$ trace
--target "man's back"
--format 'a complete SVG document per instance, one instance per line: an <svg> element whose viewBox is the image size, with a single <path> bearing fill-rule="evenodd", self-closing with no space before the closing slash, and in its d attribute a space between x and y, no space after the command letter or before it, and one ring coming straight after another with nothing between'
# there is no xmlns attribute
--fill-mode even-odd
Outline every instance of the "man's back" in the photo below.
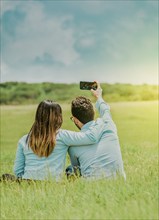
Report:
<svg viewBox="0 0 159 220"><path fill-rule="evenodd" d="M91 121L87 123L82 127L81 131L84 131L88 129L90 125L92 125L96 126L96 123L101 123L101 126L104 122L104 127L102 136L100 140L97 144L78 147L70 147L69 149L69 153L71 160L72 165L75 166L80 166L81 171L81 175L84 177L97 178L106 177L108 178L115 177L118 172L121 175L125 176L120 148L120 146L116 127L111 117L110 110L109 106L106 104L102 98L99 98L96 104L96 106L100 114L101 119L100 117L95 123L95 121Z"/></svg>

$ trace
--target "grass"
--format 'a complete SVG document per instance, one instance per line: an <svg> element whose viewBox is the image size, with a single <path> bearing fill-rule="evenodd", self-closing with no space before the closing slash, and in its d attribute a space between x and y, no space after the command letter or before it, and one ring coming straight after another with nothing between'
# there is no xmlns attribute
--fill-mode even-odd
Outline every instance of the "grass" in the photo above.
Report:
<svg viewBox="0 0 159 220"><path fill-rule="evenodd" d="M106 219L145 220L149 219L152 220L159 219L158 210L158 147L158 104L155 100L150 102L133 102L111 103L112 114L117 126L120 139L121 147L125 169L127 176L127 181L125 182L121 179L114 181L99 180L90 182L80 179L73 182L69 182L65 179L59 184L51 182L41 182L29 184L25 182L19 184L14 182L10 183L1 183L1 219L79 219ZM1 106L1 173L12 173L13 165L15 156L17 141L23 135L28 132L33 121L36 108L35 104L28 106ZM74 130L75 128L72 122L69 120L70 114L69 105L62 105L64 118L63 128Z"/></svg>

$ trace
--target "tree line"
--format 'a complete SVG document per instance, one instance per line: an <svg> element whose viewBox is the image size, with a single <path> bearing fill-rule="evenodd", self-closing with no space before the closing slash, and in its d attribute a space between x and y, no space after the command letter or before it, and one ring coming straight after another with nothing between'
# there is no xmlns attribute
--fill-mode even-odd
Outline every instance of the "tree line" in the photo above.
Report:
<svg viewBox="0 0 159 220"><path fill-rule="evenodd" d="M93 98L90 91L84 91L79 89L79 85L77 84L49 83L51 82L37 83L15 82L6 82L4 83L0 83L0 104L30 104L38 103L42 100L46 99L50 99L56 101L68 103L77 96L86 96L92 100ZM118 83L112 84L104 83L101 84L103 91L103 95L104 99L108 102L129 101L137 101L158 100L158 85L152 85L144 84L140 85L124 84Z"/></svg>

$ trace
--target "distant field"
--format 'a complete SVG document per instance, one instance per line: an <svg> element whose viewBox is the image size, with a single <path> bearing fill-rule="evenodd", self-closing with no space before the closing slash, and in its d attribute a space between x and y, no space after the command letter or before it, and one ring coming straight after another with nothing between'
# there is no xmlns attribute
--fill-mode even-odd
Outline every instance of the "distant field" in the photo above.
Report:
<svg viewBox="0 0 159 220"><path fill-rule="evenodd" d="M145 220L149 219L154 220L159 218L158 213L158 126L158 105L157 101L148 101L146 102L129 102L111 103L112 114L117 126L120 139L121 147L125 169L127 176L127 180L125 184L122 180L112 181L107 181L103 180L92 182L87 182L81 179L70 183L65 180L60 184L52 183L43 183L31 184L23 183L19 185L16 183L1 183L1 219L79 219L123 219L127 220L132 219ZM16 150L17 142L20 137L28 132L32 124L37 105L24 105L22 106L1 106L1 173L12 173L13 166ZM62 104L64 120L63 128L68 129L75 130L73 123L69 120L71 114L69 105Z"/></svg>

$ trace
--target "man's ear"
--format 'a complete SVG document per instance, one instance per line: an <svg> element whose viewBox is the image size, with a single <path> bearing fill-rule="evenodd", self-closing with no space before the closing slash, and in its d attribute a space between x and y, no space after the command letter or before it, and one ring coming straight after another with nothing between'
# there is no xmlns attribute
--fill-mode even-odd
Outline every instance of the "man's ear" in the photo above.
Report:
<svg viewBox="0 0 159 220"><path fill-rule="evenodd" d="M83 124L80 120L75 117L74 118L74 123L79 126L82 127L83 125Z"/></svg>
<svg viewBox="0 0 159 220"><path fill-rule="evenodd" d="M74 118L74 122L77 124L80 122L75 116Z"/></svg>

